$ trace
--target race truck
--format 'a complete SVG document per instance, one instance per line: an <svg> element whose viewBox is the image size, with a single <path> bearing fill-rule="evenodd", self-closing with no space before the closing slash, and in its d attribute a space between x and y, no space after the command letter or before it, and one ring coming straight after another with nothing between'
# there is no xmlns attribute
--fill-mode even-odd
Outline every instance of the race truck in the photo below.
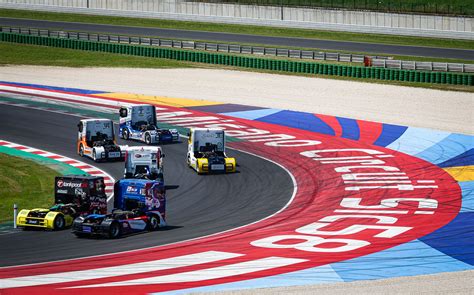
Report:
<svg viewBox="0 0 474 295"><path fill-rule="evenodd" d="M143 179L123 179L116 182L114 189L114 206L115 208L111 214L93 214L86 216L81 216L75 219L72 228L74 234L79 237L98 236L102 236L108 238L118 238L123 235L149 230L151 231L166 226L165 215L166 200L165 193L165 188L163 182Z"/></svg>
<svg viewBox="0 0 474 295"><path fill-rule="evenodd" d="M42 208L30 209L24 209L20 211L17 217L17 226L24 228L40 228L56 230L60 230L72 225L74 218L84 214L97 213L107 213L107 199L103 177L93 176L81 176L69 175L55 178L55 205L48 209Z"/></svg>
<svg viewBox="0 0 474 295"><path fill-rule="evenodd" d="M124 178L140 178L154 180L160 179L159 180L163 181L163 159L164 155L162 151L161 147L150 146L140 147L128 147L125 156L125 165Z"/></svg>
<svg viewBox="0 0 474 295"><path fill-rule="evenodd" d="M191 128L191 129L188 135L188 145L187 162L188 166L196 170L198 174L215 173L227 173L236 171L236 162L235 158L227 157L225 153L225 135L224 131L220 129L198 128Z"/></svg>
<svg viewBox="0 0 474 295"><path fill-rule="evenodd" d="M123 153L115 141L114 129L112 120L106 119L84 119L79 122L78 127L77 152L81 157L86 156L91 158L96 162L107 160L123 160Z"/></svg>
<svg viewBox="0 0 474 295"><path fill-rule="evenodd" d="M126 140L132 139L144 142L149 145L159 143L169 143L179 141L179 132L175 129L162 129L157 127L156 114L156 108L152 105L133 105L131 106L121 107L119 112L120 118L120 133L122 138Z"/></svg>

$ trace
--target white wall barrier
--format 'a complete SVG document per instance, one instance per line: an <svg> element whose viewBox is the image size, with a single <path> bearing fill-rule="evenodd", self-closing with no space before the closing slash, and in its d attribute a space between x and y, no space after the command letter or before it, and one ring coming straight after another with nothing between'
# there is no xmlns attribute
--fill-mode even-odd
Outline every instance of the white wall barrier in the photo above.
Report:
<svg viewBox="0 0 474 295"><path fill-rule="evenodd" d="M210 22L248 24L344 31L434 37L467 39L474 40L474 17L462 17L427 15L408 14L322 9L248 5L188 2L181 0L0 0L0 7L52 11L72 12L102 15L109 15L203 21Z"/></svg>

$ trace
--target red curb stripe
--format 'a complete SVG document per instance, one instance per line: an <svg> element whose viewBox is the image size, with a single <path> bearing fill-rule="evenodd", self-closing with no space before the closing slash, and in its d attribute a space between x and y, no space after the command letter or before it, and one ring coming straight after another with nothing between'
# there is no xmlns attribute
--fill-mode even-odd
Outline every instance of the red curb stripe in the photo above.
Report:
<svg viewBox="0 0 474 295"><path fill-rule="evenodd" d="M47 156L47 158L55 159L55 160L59 159L63 159L65 157L58 155L50 155L52 156Z"/></svg>
<svg viewBox="0 0 474 295"><path fill-rule="evenodd" d="M357 120L358 126L359 124L359 129L360 133L359 140L361 142L372 144L378 139L382 132L383 125L382 123L365 121L363 120Z"/></svg>
<svg viewBox="0 0 474 295"><path fill-rule="evenodd" d="M337 137L341 137L342 135L342 128L339 122L335 116L325 115L320 114L316 114L314 115L320 119L334 130L336 138Z"/></svg>
<svg viewBox="0 0 474 295"><path fill-rule="evenodd" d="M95 171L92 171L86 172L92 175L96 175L103 174L103 172L99 170Z"/></svg>

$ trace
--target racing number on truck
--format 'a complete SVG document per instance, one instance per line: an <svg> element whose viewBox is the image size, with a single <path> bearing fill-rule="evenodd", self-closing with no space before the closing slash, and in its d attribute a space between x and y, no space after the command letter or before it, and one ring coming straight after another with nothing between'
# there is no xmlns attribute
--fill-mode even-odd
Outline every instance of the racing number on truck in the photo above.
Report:
<svg viewBox="0 0 474 295"><path fill-rule="evenodd" d="M250 242L254 246L268 248L280 248L293 249L310 252L345 252L355 250L370 245L369 241L353 239L335 238L323 238L319 236L339 236L350 235L358 233L368 229L381 231L373 236L379 238L392 238L408 231L413 227L392 225L399 221L396 217L380 215L382 213L391 213L386 210L396 208L403 201L418 202L418 209L436 209L438 206L437 201L432 199L412 198L395 198L382 200L380 205L366 206L360 205L360 199L346 198L341 201L341 208L360 209L358 210L334 210L337 212L342 212L347 211L352 214L340 214L327 216L320 219L316 222L303 226L295 230L298 234L282 235L269 237ZM354 224L350 225L345 228L332 231L328 230L324 230L324 228L341 219L376 219L375 224L371 225L365 224ZM404 211L398 210L399 213L408 214L408 211ZM320 247L325 244L329 244L329 247ZM365 209L384 209L382 210L363 210ZM357 211L355 215L353 211Z"/></svg>

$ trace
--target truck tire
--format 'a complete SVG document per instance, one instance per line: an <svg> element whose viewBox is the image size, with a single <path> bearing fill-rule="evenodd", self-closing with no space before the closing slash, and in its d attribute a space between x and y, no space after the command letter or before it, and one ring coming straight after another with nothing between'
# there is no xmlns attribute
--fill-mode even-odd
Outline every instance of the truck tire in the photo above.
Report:
<svg viewBox="0 0 474 295"><path fill-rule="evenodd" d="M121 229L119 223L115 222L114 222L110 225L108 237L112 239L115 239L120 237L121 235Z"/></svg>
<svg viewBox="0 0 474 295"><path fill-rule="evenodd" d="M82 144L81 144L79 148L79 154L82 158L84 155L84 148Z"/></svg>
<svg viewBox="0 0 474 295"><path fill-rule="evenodd" d="M151 215L150 218L148 226L149 224L149 230L153 231L158 229L159 227L159 223L160 223L156 215Z"/></svg>
<svg viewBox="0 0 474 295"><path fill-rule="evenodd" d="M123 129L122 134L123 139L128 140L129 138L129 133L127 129Z"/></svg>
<svg viewBox="0 0 474 295"><path fill-rule="evenodd" d="M93 149L92 156L92 158L94 162L98 162L99 160L97 158L96 151L97 150Z"/></svg>
<svg viewBox="0 0 474 295"><path fill-rule="evenodd" d="M53 229L56 230L63 230L65 227L65 219L63 215L62 214L58 214L55 218L53 222Z"/></svg>
<svg viewBox="0 0 474 295"><path fill-rule="evenodd" d="M151 143L151 135L148 133L146 133L145 136L145 143L148 145L152 144Z"/></svg>

